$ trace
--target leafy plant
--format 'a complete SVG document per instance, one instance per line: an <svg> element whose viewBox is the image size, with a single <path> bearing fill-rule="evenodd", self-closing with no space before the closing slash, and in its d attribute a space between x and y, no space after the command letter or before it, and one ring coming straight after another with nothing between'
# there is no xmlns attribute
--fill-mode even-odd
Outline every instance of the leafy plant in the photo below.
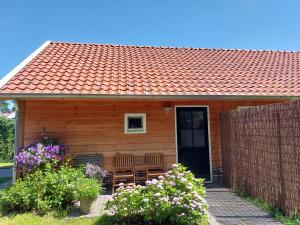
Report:
<svg viewBox="0 0 300 225"><path fill-rule="evenodd" d="M35 211L40 214L44 214L49 211L55 210L57 211L66 209L74 204L76 197L76 182L80 179L84 179L84 172L80 169L72 168L66 165L61 166L59 170L56 170L56 163L47 163L43 169L37 169L34 173L28 174L22 179L18 179L12 187L0 192L0 208L2 213Z"/></svg>
<svg viewBox="0 0 300 225"><path fill-rule="evenodd" d="M14 149L14 127L15 121L11 119L9 119L5 117L0 116L0 162L11 162L13 161Z"/></svg>
<svg viewBox="0 0 300 225"><path fill-rule="evenodd" d="M5 101L1 100L0 103L0 112L3 113L9 113L13 111L10 109L9 102L7 101Z"/></svg>
<svg viewBox="0 0 300 225"><path fill-rule="evenodd" d="M102 190L102 185L97 179L89 178L79 178L76 183L76 198L81 200L82 199L96 199Z"/></svg>
<svg viewBox="0 0 300 225"><path fill-rule="evenodd" d="M206 220L207 216L206 217L207 204L205 200L205 189L203 185L203 179L196 179L193 174L181 165L174 164L173 169L163 176L159 177L159 180L154 179L151 181L147 181L145 187L139 186L121 186L113 196L113 199L106 204L106 209L109 210L122 220L134 224L144 223L149 224L171 224L194 225L199 224Z"/></svg>

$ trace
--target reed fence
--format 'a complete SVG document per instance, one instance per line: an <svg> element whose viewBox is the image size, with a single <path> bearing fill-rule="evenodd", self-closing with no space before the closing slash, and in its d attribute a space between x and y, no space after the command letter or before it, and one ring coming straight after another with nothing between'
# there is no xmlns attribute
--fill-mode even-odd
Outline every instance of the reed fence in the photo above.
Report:
<svg viewBox="0 0 300 225"><path fill-rule="evenodd" d="M232 111L220 114L222 157L224 176L224 182L235 191L258 197L272 205L279 208L288 215L299 214L300 210L300 100L295 100L289 102L271 105L267 105Z"/></svg>

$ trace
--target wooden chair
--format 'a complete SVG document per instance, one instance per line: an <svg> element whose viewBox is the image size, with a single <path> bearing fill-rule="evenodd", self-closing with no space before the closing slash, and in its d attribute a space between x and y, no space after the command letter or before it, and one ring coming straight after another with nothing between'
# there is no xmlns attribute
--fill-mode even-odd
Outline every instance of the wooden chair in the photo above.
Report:
<svg viewBox="0 0 300 225"><path fill-rule="evenodd" d="M156 178L165 174L165 166L163 153L149 153L145 155L145 161L147 170L146 173L146 179L148 180L154 178Z"/></svg>
<svg viewBox="0 0 300 225"><path fill-rule="evenodd" d="M116 187L121 186L118 184L123 183L126 185L131 185L135 184L135 177L133 168L134 162L134 156L131 154L118 154L114 156L114 166L112 176L112 186L113 192Z"/></svg>

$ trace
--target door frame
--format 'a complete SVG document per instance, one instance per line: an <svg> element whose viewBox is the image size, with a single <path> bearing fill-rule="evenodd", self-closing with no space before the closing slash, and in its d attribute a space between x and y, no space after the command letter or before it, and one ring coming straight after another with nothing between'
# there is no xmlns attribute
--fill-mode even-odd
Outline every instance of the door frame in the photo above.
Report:
<svg viewBox="0 0 300 225"><path fill-rule="evenodd" d="M178 163L178 143L177 136L177 108L206 108L207 110L207 117L208 141L209 154L210 172L210 180L205 181L205 183L212 183L213 181L212 165L211 148L211 140L210 123L210 115L209 106L207 105L175 105L175 131L176 157L176 163Z"/></svg>

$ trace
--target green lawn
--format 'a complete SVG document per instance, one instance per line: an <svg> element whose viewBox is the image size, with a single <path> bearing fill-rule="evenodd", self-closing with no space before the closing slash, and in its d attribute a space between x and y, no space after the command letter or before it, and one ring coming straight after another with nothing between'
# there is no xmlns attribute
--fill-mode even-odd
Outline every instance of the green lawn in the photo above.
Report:
<svg viewBox="0 0 300 225"><path fill-rule="evenodd" d="M103 217L85 218L69 219L63 218L65 219L54 218L53 216L49 215L43 216L43 217L32 214L26 213L28 214L19 214L15 216L5 217L0 217L0 224L3 225L112 225L111 219L108 217Z"/></svg>
<svg viewBox="0 0 300 225"><path fill-rule="evenodd" d="M299 225L300 223L300 218L294 217L290 217L283 215L283 214L280 210L275 208L271 206L265 202L257 198L249 196L240 195L242 198L251 203L257 207L270 214L276 220L284 224L285 225Z"/></svg>
<svg viewBox="0 0 300 225"><path fill-rule="evenodd" d="M50 215L43 216L43 217L32 214L27 213L25 214L19 214L15 216L4 217L0 217L0 224L3 225L120 225L120 223L116 223L113 217L114 216L107 216L88 218L67 219L67 218L62 219L56 218ZM199 225L209 225L209 221L204 221L204 222Z"/></svg>
<svg viewBox="0 0 300 225"><path fill-rule="evenodd" d="M12 167L13 165L13 163L9 162L7 163L0 163L0 168Z"/></svg>

